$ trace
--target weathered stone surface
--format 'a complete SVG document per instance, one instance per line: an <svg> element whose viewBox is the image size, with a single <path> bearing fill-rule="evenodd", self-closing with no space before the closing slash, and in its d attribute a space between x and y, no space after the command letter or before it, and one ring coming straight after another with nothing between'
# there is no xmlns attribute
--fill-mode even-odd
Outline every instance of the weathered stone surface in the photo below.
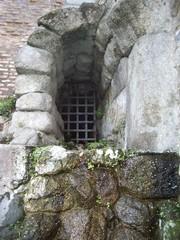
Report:
<svg viewBox="0 0 180 240"><path fill-rule="evenodd" d="M11 142L9 143L12 145L17 145L34 146L41 146L52 145L56 145L60 142L55 138L55 136L51 134L46 134L42 132L38 131L34 129L28 128L24 128L20 129L16 132L13 134L13 138Z"/></svg>
<svg viewBox="0 0 180 240"><path fill-rule="evenodd" d="M180 216L180 205L179 201L174 199L175 200L167 200L161 201L157 203L157 207L159 215L159 223L157 227L156 236L155 234L156 239L158 239L163 240L163 239L165 235L167 239L174 240L175 238L175 240L180 238L180 220L179 222Z"/></svg>
<svg viewBox="0 0 180 240"><path fill-rule="evenodd" d="M102 90L105 91L109 87L112 80L114 74L116 70L119 63L120 59L122 55L121 52L118 47L117 42L115 38L113 38L107 46L104 56L104 62L102 70L102 77L101 82L102 80L101 86L102 84Z"/></svg>
<svg viewBox="0 0 180 240"><path fill-rule="evenodd" d="M61 47L62 49L61 39L60 37L51 31L48 30L42 27L39 27L29 36L28 41L27 41L30 46L38 48L44 49L52 53L52 54L56 54L57 51L60 51Z"/></svg>
<svg viewBox="0 0 180 240"><path fill-rule="evenodd" d="M53 100L51 96L45 93L28 93L28 94L21 96L16 102L16 110L19 111L40 111L51 112L52 110L53 104Z"/></svg>
<svg viewBox="0 0 180 240"><path fill-rule="evenodd" d="M9 129L9 132L13 134L23 128L29 128L44 132L50 134L54 134L57 136L63 137L62 136L62 135L59 128L57 126L55 118L50 114L47 112L15 112L12 117L12 120L11 125Z"/></svg>
<svg viewBox="0 0 180 240"><path fill-rule="evenodd" d="M119 146L119 147L124 148L125 136L125 129L126 111L126 89L124 89L113 101L111 93L110 94L109 99L106 100L105 105L105 109L103 117L101 121L101 136L103 139L107 139L112 141Z"/></svg>
<svg viewBox="0 0 180 240"><path fill-rule="evenodd" d="M116 179L111 171L108 171L103 168L100 168L95 171L96 181L96 189L98 196L99 199L100 197L101 204L106 206L108 204L112 204L117 200L118 196L119 196L118 191L117 179Z"/></svg>
<svg viewBox="0 0 180 240"><path fill-rule="evenodd" d="M53 86L52 88L53 82L50 77L43 75L18 75L16 79L15 88L15 93L18 95L22 95L27 93L36 92L41 92L46 93L53 94Z"/></svg>
<svg viewBox="0 0 180 240"><path fill-rule="evenodd" d="M131 192L136 194L143 198L160 198L177 197L179 193L179 183L180 179L178 175L179 162L179 158L176 154L167 153L163 154L150 154L137 156L129 159L124 163L124 166L117 171L119 178L119 185L124 188Z"/></svg>
<svg viewBox="0 0 180 240"><path fill-rule="evenodd" d="M9 143L12 145L20 145L31 146L35 146L39 144L39 139L38 132L36 130L28 128L23 128L19 130L13 134L13 140Z"/></svg>
<svg viewBox="0 0 180 240"><path fill-rule="evenodd" d="M65 8L63 9L59 9L49 13L42 17L38 20L38 24L44 26L53 31L54 31L61 36L65 33L75 31L82 27L84 25L85 21L82 15L82 12L78 9L72 8Z"/></svg>
<svg viewBox="0 0 180 240"><path fill-rule="evenodd" d="M57 124L59 128L63 131L64 129L64 122L61 116L61 115L57 109L56 105L55 104L54 102L51 113L55 118Z"/></svg>
<svg viewBox="0 0 180 240"><path fill-rule="evenodd" d="M95 4L91 3L95 1L90 0L88 4L87 1L83 1L82 5L80 7L81 13L82 11L83 16L86 20L89 25L94 25L96 26L99 22L104 12L105 8L103 5L95 3L93 3Z"/></svg>
<svg viewBox="0 0 180 240"><path fill-rule="evenodd" d="M110 10L109 16L107 20L107 23L109 27L118 40L118 43L121 51L125 54L129 51L129 49L135 42L138 38L146 33L158 32L163 31L170 31L172 28L171 5L167 0L165 4L159 0L151 2L145 2L142 0L137 0L133 1L129 0L124 1L119 1L113 6L111 12Z"/></svg>
<svg viewBox="0 0 180 240"><path fill-rule="evenodd" d="M9 224L12 224L22 217L23 213L23 206L21 205L22 199L21 197L14 192L12 190L18 187L22 183L27 181L27 154L25 148L20 146L16 146L16 147L8 145L0 145L0 201L0 228L5 226Z"/></svg>
<svg viewBox="0 0 180 240"><path fill-rule="evenodd" d="M130 228L124 227L120 224L116 226L113 232L110 237L111 240L130 240L128 239L135 240L145 240L149 239L149 238L142 236L144 235L140 233L140 232Z"/></svg>
<svg viewBox="0 0 180 240"><path fill-rule="evenodd" d="M42 74L50 76L54 76L55 72L55 67L54 60L52 54L48 52L45 50L40 49L29 46L26 46L21 49L20 50L16 58L16 62L15 63L17 72L20 74Z"/></svg>
<svg viewBox="0 0 180 240"><path fill-rule="evenodd" d="M48 175L55 174L65 171L70 170L74 168L78 165L79 161L78 156L79 158L78 152L70 151L67 150L61 146L52 146L54 147L45 148L43 152L42 150L41 158L38 162L35 168L35 171L40 175L44 175L44 174Z"/></svg>
<svg viewBox="0 0 180 240"><path fill-rule="evenodd" d="M118 96L123 89L127 86L128 80L128 58L122 58L120 61L120 62L117 69L111 82L111 91L112 97L113 99Z"/></svg>
<svg viewBox="0 0 180 240"><path fill-rule="evenodd" d="M92 69L92 61L93 61L92 57L84 54L80 54L77 59L77 64L76 66L79 71L85 72L89 73Z"/></svg>
<svg viewBox="0 0 180 240"><path fill-rule="evenodd" d="M140 231L145 232L150 225L152 220L151 217L149 209L146 203L141 202L138 200L128 196L123 196L122 195L115 205L115 213L117 218L125 224L127 224L133 228L135 228Z"/></svg>
<svg viewBox="0 0 180 240"><path fill-rule="evenodd" d="M106 239L107 225L107 220L106 222L107 216L106 209L102 208L98 208L96 207L91 210L91 222L88 237L87 239L90 240L90 239L95 240L102 240Z"/></svg>
<svg viewBox="0 0 180 240"><path fill-rule="evenodd" d="M128 148L131 148L144 151L160 152L167 151L178 151L180 136L179 134L180 130L180 110L179 106L180 102L179 87L179 77L178 68L179 64L177 60L180 58L180 52L176 46L173 34L167 33L159 33L157 34L147 35L139 39L135 45L129 57L128 69L129 83L128 89L127 124L127 138L126 143Z"/></svg>
<svg viewBox="0 0 180 240"><path fill-rule="evenodd" d="M27 161L27 154L25 148L26 147L18 146L13 146L2 144L4 145L0 145L0 180L1 178L0 185L0 195L2 195L9 191L9 189L13 189L14 187L18 187L21 183L27 180L27 167L26 169Z"/></svg>
<svg viewBox="0 0 180 240"><path fill-rule="evenodd" d="M22 197L18 196L18 195L11 192L7 192L3 195L0 195L0 228L5 227L11 224L13 224L18 220L23 217L24 213L23 207L21 203L22 203Z"/></svg>
<svg viewBox="0 0 180 240"><path fill-rule="evenodd" d="M55 236L59 226L60 226L60 222L59 217L57 214L47 214L40 213L36 214L28 215L25 219L23 223L22 228L19 233L21 239L23 240L27 240L34 239L32 240L47 239L53 239L54 235Z"/></svg>
<svg viewBox="0 0 180 240"><path fill-rule="evenodd" d="M83 169L75 169L72 173L69 178L70 184L72 186L76 193L76 206L82 207L85 208L90 208L94 207L95 202L96 198L95 187L93 187L94 180L93 182L92 175L91 177L89 176L88 175L87 171L83 171Z"/></svg>
<svg viewBox="0 0 180 240"><path fill-rule="evenodd" d="M67 210L72 208L74 204L74 194L69 184L69 176L64 174L61 175L52 177L44 176L39 176L32 178L30 182L28 187L28 191L26 192L25 199L24 198L25 203L24 207L26 212L58 212Z"/></svg>
<svg viewBox="0 0 180 240"><path fill-rule="evenodd" d="M62 229L56 238L56 239L60 240L60 239L79 240L83 240L88 239L88 226L90 223L90 217L89 210L81 209L73 209L62 214L61 217L62 226L61 229Z"/></svg>

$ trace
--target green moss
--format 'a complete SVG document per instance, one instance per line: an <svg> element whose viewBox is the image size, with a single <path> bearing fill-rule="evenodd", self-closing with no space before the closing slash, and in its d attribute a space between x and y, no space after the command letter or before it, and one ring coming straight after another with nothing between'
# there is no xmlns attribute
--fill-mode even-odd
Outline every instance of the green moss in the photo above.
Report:
<svg viewBox="0 0 180 240"><path fill-rule="evenodd" d="M159 212L159 221L160 235L160 239L165 240L179 240L180 238L180 203L175 201L171 201L169 200L167 201L161 205Z"/></svg>
<svg viewBox="0 0 180 240"><path fill-rule="evenodd" d="M30 177L34 175L35 171L35 167L37 162L39 161L43 161L47 160L50 156L49 157L49 152L48 152L50 148L51 147L48 146L44 147L39 147L33 148L31 152L30 152L28 157L29 161L29 173Z"/></svg>
<svg viewBox="0 0 180 240"><path fill-rule="evenodd" d="M12 112L15 108L15 104L16 100L15 97L7 97L9 98L0 99L0 115L2 116L9 117Z"/></svg>
<svg viewBox="0 0 180 240"><path fill-rule="evenodd" d="M108 141L103 140L99 140L99 141L87 143L85 146L85 148L89 149L87 150L98 149L102 149L108 147L112 146L111 145Z"/></svg>
<svg viewBox="0 0 180 240"><path fill-rule="evenodd" d="M128 158L134 156L135 154L134 152L130 151L131 150L126 151L122 149L114 149L112 147L108 147L100 149L101 152L99 157L97 147L96 149L92 149L86 153L87 159L87 166L89 170L94 170L96 166L97 167L104 166L110 168L115 168L123 162Z"/></svg>
<svg viewBox="0 0 180 240"><path fill-rule="evenodd" d="M102 118L104 114L104 108L101 106L100 105L96 111L96 117L98 120L102 119Z"/></svg>

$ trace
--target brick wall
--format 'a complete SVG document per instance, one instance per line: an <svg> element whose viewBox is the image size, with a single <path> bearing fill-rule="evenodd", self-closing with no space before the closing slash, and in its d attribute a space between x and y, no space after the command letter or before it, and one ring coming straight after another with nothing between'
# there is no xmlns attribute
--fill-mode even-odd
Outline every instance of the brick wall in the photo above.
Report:
<svg viewBox="0 0 180 240"><path fill-rule="evenodd" d="M8 96L14 94L14 83L16 76L16 71L14 65L14 58L19 48L26 42L28 37L33 31L37 25L36 24L38 18L48 12L54 9L62 6L63 0L0 0L0 98Z"/></svg>

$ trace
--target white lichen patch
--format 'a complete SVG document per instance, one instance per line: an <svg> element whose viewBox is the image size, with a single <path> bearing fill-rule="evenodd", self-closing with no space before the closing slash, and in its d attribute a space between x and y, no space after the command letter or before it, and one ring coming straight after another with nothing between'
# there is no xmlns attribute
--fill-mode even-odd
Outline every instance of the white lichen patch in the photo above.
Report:
<svg viewBox="0 0 180 240"><path fill-rule="evenodd" d="M118 150L114 150L110 148L106 150L105 153L105 157L107 157L113 160L118 158L119 152Z"/></svg>
<svg viewBox="0 0 180 240"><path fill-rule="evenodd" d="M58 160L66 158L68 155L68 153L71 151L67 151L64 147L60 146L53 146L53 147L49 149L49 151L51 155L51 159L54 160Z"/></svg>

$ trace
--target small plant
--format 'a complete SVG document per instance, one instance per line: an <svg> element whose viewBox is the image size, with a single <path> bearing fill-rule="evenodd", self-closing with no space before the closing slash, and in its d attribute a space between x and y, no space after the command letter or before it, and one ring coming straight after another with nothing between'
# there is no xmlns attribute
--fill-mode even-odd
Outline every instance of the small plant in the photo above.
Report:
<svg viewBox="0 0 180 240"><path fill-rule="evenodd" d="M110 209L111 208L111 204L112 203L108 202L106 204L107 209Z"/></svg>
<svg viewBox="0 0 180 240"><path fill-rule="evenodd" d="M101 196L98 195L96 198L96 204L101 205L102 204L102 200Z"/></svg>
<svg viewBox="0 0 180 240"><path fill-rule="evenodd" d="M87 166L88 164L88 170L94 170L95 166L93 163L94 162L88 161Z"/></svg>
<svg viewBox="0 0 180 240"><path fill-rule="evenodd" d="M103 140L99 140L99 141L88 143L87 143L85 147L89 150L96 149L100 149L105 148L111 145L110 144L108 141Z"/></svg>
<svg viewBox="0 0 180 240"><path fill-rule="evenodd" d="M33 148L33 149L29 154L29 175L32 176L34 175L35 167L37 162L40 161L47 160L49 158L48 151L50 147L46 146L48 147L39 147ZM44 153L48 152L47 153L47 154Z"/></svg>
<svg viewBox="0 0 180 240"><path fill-rule="evenodd" d="M102 119L103 115L104 115L104 111L102 107L99 107L96 111L96 117L98 120Z"/></svg>
<svg viewBox="0 0 180 240"><path fill-rule="evenodd" d="M15 108L15 104L16 100L15 97L7 97L9 98L0 99L0 115L5 117L9 117L12 112Z"/></svg>

